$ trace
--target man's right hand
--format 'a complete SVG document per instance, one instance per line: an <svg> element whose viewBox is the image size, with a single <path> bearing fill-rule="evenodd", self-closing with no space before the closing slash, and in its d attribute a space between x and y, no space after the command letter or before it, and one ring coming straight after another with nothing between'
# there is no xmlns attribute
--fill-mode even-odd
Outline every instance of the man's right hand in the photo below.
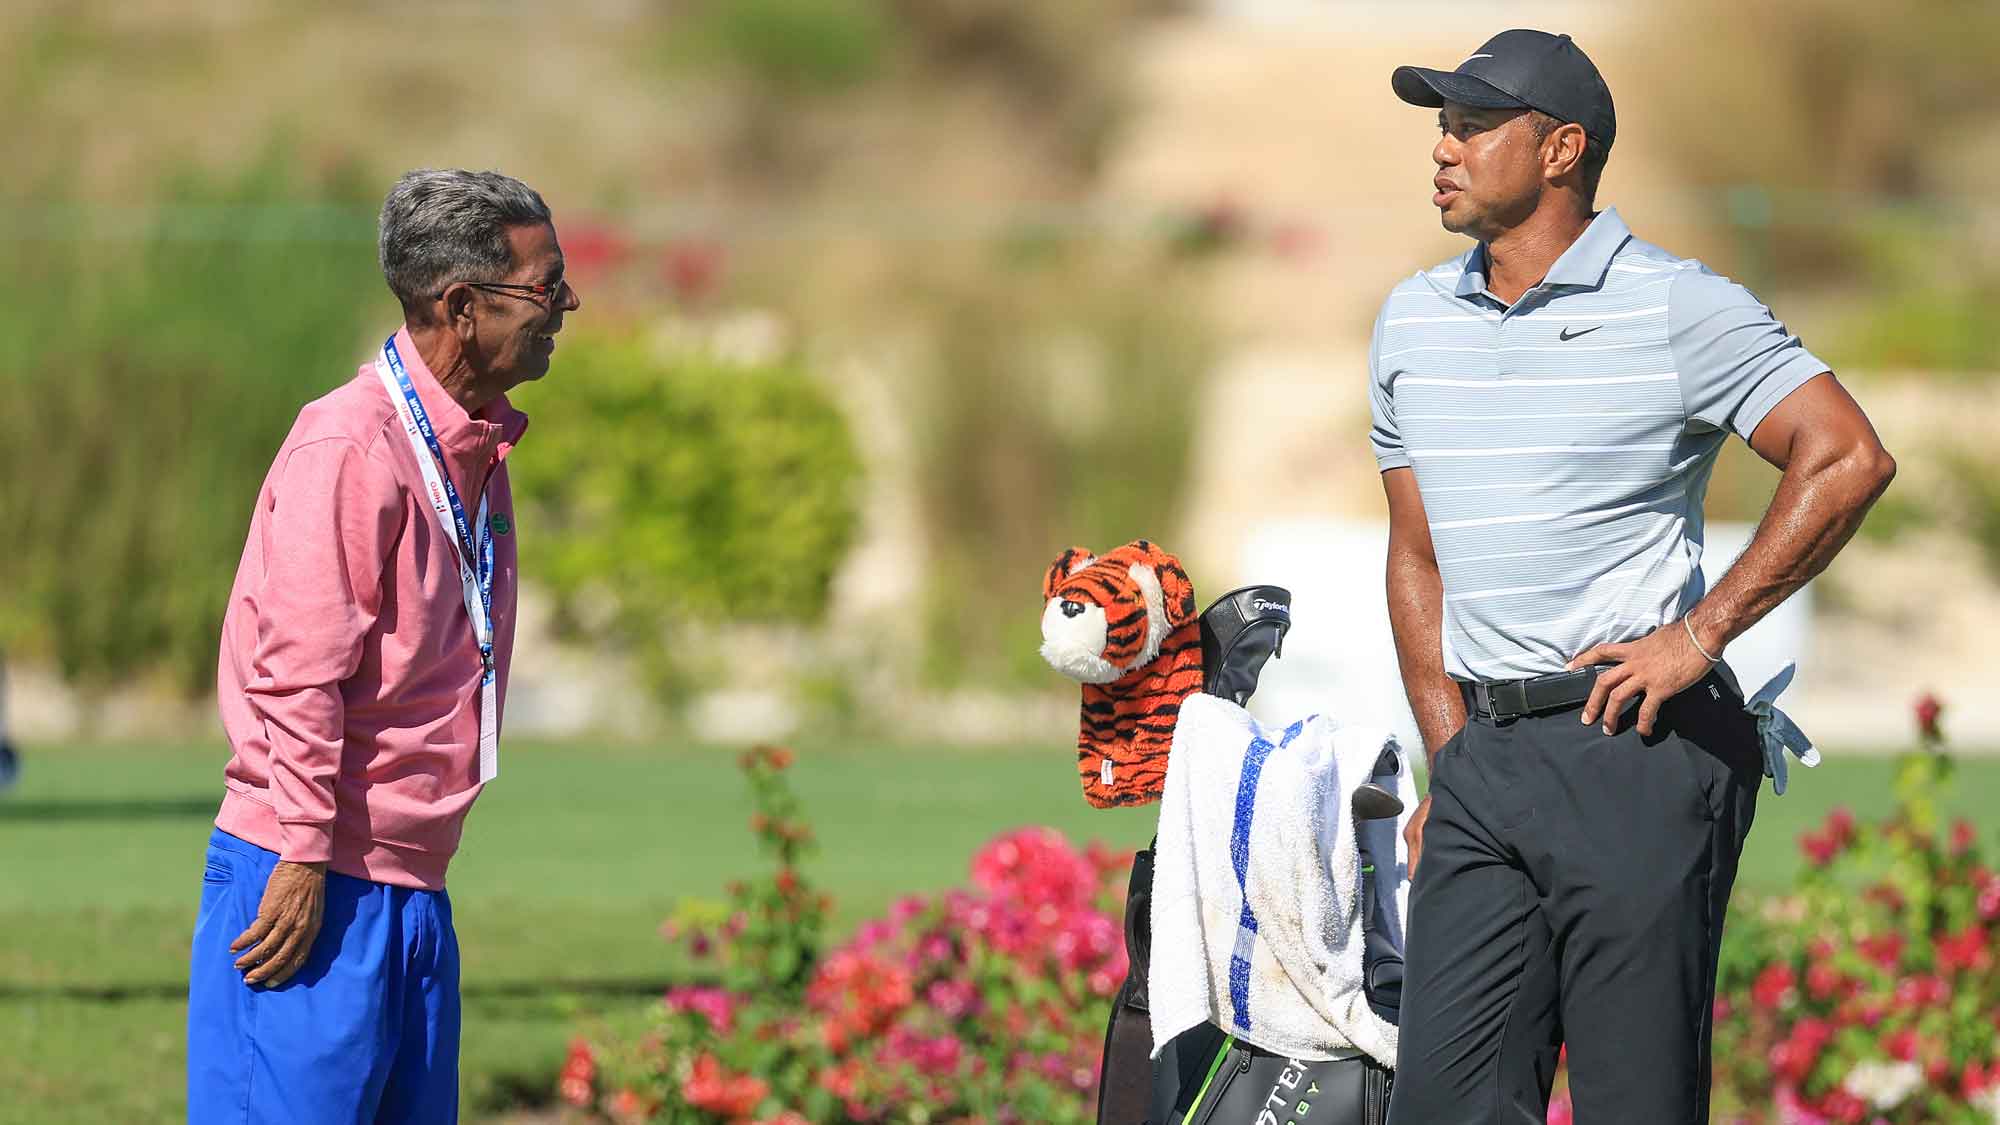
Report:
<svg viewBox="0 0 2000 1125"><path fill-rule="evenodd" d="M1412 814L1404 830L1404 836L1408 849L1409 858L1408 867L1410 876L1414 878L1422 849L1424 828L1431 806L1431 797L1427 795L1418 804Z"/></svg>
<svg viewBox="0 0 2000 1125"><path fill-rule="evenodd" d="M234 965L245 974L245 984L278 987L305 964L323 921L326 863L280 862L275 866L267 882L255 922L230 945L231 952L242 954Z"/></svg>

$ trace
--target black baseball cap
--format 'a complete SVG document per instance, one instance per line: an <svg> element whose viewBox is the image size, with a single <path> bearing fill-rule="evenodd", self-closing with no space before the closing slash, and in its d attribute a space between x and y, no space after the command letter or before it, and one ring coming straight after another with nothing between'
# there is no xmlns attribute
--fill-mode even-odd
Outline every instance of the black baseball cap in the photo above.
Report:
<svg viewBox="0 0 2000 1125"><path fill-rule="evenodd" d="M1401 65L1392 74L1392 89L1401 100L1413 105L1438 109L1447 101L1482 108L1528 108L1581 126L1589 138L1609 150L1616 136L1616 117L1611 94L1598 69L1570 37L1522 28L1499 32L1451 71Z"/></svg>

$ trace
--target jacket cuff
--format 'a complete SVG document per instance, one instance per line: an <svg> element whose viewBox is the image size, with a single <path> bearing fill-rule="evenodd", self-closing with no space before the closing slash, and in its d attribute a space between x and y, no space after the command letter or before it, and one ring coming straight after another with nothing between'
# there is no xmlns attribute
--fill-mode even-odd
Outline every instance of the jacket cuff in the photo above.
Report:
<svg viewBox="0 0 2000 1125"><path fill-rule="evenodd" d="M283 821L280 825L280 860L294 863L323 863L331 859L332 823Z"/></svg>

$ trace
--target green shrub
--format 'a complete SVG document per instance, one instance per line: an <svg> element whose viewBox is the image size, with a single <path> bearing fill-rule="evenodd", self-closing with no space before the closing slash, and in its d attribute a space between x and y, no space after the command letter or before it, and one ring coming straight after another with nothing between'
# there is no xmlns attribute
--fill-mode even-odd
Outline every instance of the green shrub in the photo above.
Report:
<svg viewBox="0 0 2000 1125"><path fill-rule="evenodd" d="M219 625L259 484L301 405L352 376L370 307L393 311L376 269L372 222L355 177L340 174L309 184L281 147L232 179L187 175L168 185L135 236L112 214L84 215L54 237L17 240L12 270L26 280L0 306L0 519L9 546L0 555L0 643L21 657L54 661L67 676L90 685L151 674L193 695L212 684Z"/></svg>
<svg viewBox="0 0 2000 1125"><path fill-rule="evenodd" d="M823 388L795 365L739 366L702 354L661 355L634 335L566 335L553 372L545 382L517 397L535 420L511 473L523 517L523 573L555 594L559 624L590 630L637 656L661 689L672 689L686 663L669 631L690 621L814 622L827 607L833 577L857 531L860 461L844 419ZM591 621L593 604L612 611Z"/></svg>

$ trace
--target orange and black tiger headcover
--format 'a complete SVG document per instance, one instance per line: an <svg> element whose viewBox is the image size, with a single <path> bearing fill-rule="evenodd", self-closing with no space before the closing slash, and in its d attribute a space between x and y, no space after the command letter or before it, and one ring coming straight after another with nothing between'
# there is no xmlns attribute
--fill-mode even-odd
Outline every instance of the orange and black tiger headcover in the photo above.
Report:
<svg viewBox="0 0 2000 1125"><path fill-rule="evenodd" d="M1178 559L1147 540L1137 540L1101 556L1073 546L1058 558L1045 575L1041 654L1053 668L1083 683L1078 763L1085 798L1096 807L1134 805L1156 800L1162 792L1173 734L1182 701L1203 686L1203 661L1193 586Z"/></svg>

